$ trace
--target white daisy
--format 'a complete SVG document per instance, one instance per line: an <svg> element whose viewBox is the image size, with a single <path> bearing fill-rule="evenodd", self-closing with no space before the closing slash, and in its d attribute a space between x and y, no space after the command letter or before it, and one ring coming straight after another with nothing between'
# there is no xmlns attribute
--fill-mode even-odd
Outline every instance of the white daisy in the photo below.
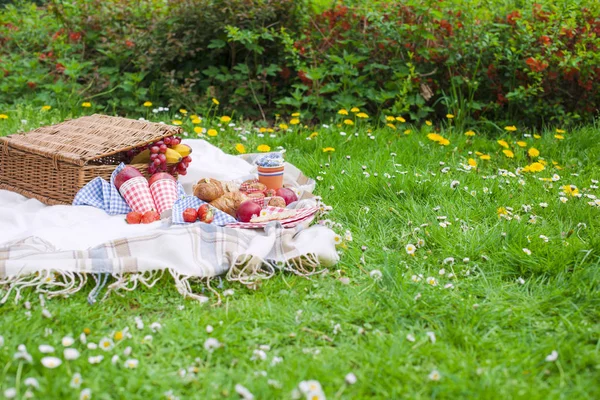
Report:
<svg viewBox="0 0 600 400"><path fill-rule="evenodd" d="M130 369L134 369L138 367L139 363L140 362L136 359L127 359L124 364L124 367Z"/></svg>
<svg viewBox="0 0 600 400"><path fill-rule="evenodd" d="M558 352L555 350L553 350L547 357L546 355L545 361L549 362L553 362L557 360L558 358Z"/></svg>
<svg viewBox="0 0 600 400"><path fill-rule="evenodd" d="M428 378L432 381L438 381L441 379L441 375L438 370L435 369L431 371L431 372L428 376Z"/></svg>
<svg viewBox="0 0 600 400"><path fill-rule="evenodd" d="M104 356L100 355L96 356L94 356L88 357L88 362L91 364L99 364L104 358Z"/></svg>
<svg viewBox="0 0 600 400"><path fill-rule="evenodd" d="M79 400L90 400L92 397L92 393L91 389L87 388L85 389L83 389L80 394Z"/></svg>
<svg viewBox="0 0 600 400"><path fill-rule="evenodd" d="M111 339L104 337L106 338L102 338L99 343L99 348L104 351L110 351L114 347L114 343Z"/></svg>
<svg viewBox="0 0 600 400"><path fill-rule="evenodd" d="M43 357L41 360L42 365L47 368L52 369L59 367L62 363L62 360L56 357L52 357L50 356L48 357Z"/></svg>
<svg viewBox="0 0 600 400"><path fill-rule="evenodd" d="M37 379L33 377L30 377L25 379L24 384L29 387L32 387L36 389L39 389L39 383Z"/></svg>
<svg viewBox="0 0 600 400"><path fill-rule="evenodd" d="M221 344L217 339L213 338L208 338L204 343L204 349L209 352L212 353L212 352L222 346L221 345Z"/></svg>
<svg viewBox="0 0 600 400"><path fill-rule="evenodd" d="M74 360L79 358L80 356L80 354L78 350L73 348L68 348L64 349L63 353L65 360Z"/></svg>
<svg viewBox="0 0 600 400"><path fill-rule="evenodd" d="M238 395L244 400L253 400L254 396L247 388L240 384L236 384L235 386L235 390Z"/></svg>
<svg viewBox="0 0 600 400"><path fill-rule="evenodd" d="M345 377L345 381L348 385L352 385L356 383L357 382L357 378L355 374L353 373L348 373Z"/></svg>
<svg viewBox="0 0 600 400"><path fill-rule="evenodd" d="M412 244L407 244L405 247L406 252L410 255L414 255L416 251L416 246Z"/></svg>
<svg viewBox="0 0 600 400"><path fill-rule="evenodd" d="M69 347L73 345L74 344L74 340L73 338L69 336L66 336L62 338L62 345L65 347Z"/></svg>
<svg viewBox="0 0 600 400"><path fill-rule="evenodd" d="M53 346L43 344L38 347L38 348L40 352L46 354L53 353L55 350Z"/></svg>

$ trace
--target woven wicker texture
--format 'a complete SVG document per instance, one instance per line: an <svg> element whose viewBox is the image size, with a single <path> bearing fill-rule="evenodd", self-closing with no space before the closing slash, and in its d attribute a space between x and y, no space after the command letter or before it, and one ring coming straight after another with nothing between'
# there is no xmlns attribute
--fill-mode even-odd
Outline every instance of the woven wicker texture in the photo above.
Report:
<svg viewBox="0 0 600 400"><path fill-rule="evenodd" d="M0 138L0 189L10 190L39 200L49 205L60 204L71 204L77 192L88 182L98 176L108 180L115 168L121 161L125 161L123 152L181 132L180 128L167 125L100 115L93 115L65 122L52 126L39 128L30 132ZM147 164L135 164L134 166L148 178Z"/></svg>
<svg viewBox="0 0 600 400"><path fill-rule="evenodd" d="M180 133L181 129L173 126L123 118L100 115L92 115L68 121L52 126L42 127L26 133L14 135L1 139L8 142L10 148L18 149L50 158L57 161L63 161L81 166L86 165L89 161L109 156L138 147L165 137Z"/></svg>

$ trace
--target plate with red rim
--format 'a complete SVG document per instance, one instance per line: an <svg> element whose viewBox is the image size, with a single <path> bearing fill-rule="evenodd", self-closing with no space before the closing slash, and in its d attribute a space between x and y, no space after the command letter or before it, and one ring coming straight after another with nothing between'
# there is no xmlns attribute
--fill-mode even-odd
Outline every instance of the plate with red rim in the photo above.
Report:
<svg viewBox="0 0 600 400"><path fill-rule="evenodd" d="M314 218L316 213L319 209L319 207L311 207L309 208L303 208L295 210L297 215L278 221L283 225L284 228L291 228L305 222L311 222ZM232 228L255 229L264 228L269 223L274 221L269 221L265 222L260 222L256 223L248 222L246 223L242 222L232 223L225 226ZM261 215L268 215L290 211L290 209L270 206L268 206L261 211Z"/></svg>

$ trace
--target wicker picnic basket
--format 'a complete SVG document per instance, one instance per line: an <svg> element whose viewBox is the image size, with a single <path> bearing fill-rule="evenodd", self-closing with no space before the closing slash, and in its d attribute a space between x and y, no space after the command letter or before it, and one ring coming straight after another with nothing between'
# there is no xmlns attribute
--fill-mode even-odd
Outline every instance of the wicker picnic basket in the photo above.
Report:
<svg viewBox="0 0 600 400"><path fill-rule="evenodd" d="M182 132L179 127L104 115L92 115L37 129L29 132L0 138L0 189L10 190L50 205L71 204L77 192L87 183L96 177L101 177L108 180L118 164L127 161L127 151ZM131 165L148 177L147 164Z"/></svg>

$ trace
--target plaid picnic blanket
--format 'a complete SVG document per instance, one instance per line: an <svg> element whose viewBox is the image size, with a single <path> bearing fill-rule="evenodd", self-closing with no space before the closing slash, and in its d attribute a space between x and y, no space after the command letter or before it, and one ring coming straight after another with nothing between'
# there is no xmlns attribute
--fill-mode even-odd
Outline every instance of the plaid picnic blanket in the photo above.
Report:
<svg viewBox="0 0 600 400"><path fill-rule="evenodd" d="M255 231L220 227L209 224L196 224L146 235L110 241L84 251L60 251L44 240L33 237L0 245L0 286L9 286L0 303L4 303L14 291L18 300L21 288L32 286L49 297L66 295L78 291L83 285L89 274L97 279L110 275L116 281L108 286L108 291L128 290L135 283L151 285L148 273L159 271L169 271L175 281L177 289L183 296L202 301L209 300L206 296L195 294L190 285L191 280L204 280L223 275L230 281L237 281L252 287L260 280L270 278L279 269L309 276L337 263L339 257L335 248L336 234L328 228L318 225L305 229L283 229L279 222L270 222L260 234ZM93 303L102 288L98 285L87 298Z"/></svg>
<svg viewBox="0 0 600 400"><path fill-rule="evenodd" d="M214 224L199 224L178 225L176 218L145 225L127 225L122 214L128 211L119 194L111 191L108 183L98 180L86 199L76 199L95 207L47 206L33 199L28 199L16 193L0 190L0 304L12 297L17 301L23 288L32 287L49 297L69 295L82 289L88 279L96 280L96 286L89 294L88 300L92 303L105 293L134 290L138 285L152 286L161 275L168 272L175 281L175 286L182 295L201 301L207 301L209 297L198 293L204 288L212 289L210 280L219 277L255 288L261 280L271 278L278 270L306 276L320 272L339 261L336 246L339 236L328 227L321 225L308 226L312 218L303 219L295 228L285 228L280 221L270 222L258 229L235 229ZM186 191L191 192L191 186L198 177L210 177L225 180L245 180L255 176L255 167L238 157L228 155L203 140L188 140L187 144L203 157L196 157L187 172L197 178L184 177L180 181ZM315 183L290 164L286 164L286 183L301 192L298 208L313 208L317 202L311 193ZM185 207L187 197L181 197L174 207ZM225 225L236 221L224 217L220 224ZM192 286L191 282L203 282L200 290Z"/></svg>

